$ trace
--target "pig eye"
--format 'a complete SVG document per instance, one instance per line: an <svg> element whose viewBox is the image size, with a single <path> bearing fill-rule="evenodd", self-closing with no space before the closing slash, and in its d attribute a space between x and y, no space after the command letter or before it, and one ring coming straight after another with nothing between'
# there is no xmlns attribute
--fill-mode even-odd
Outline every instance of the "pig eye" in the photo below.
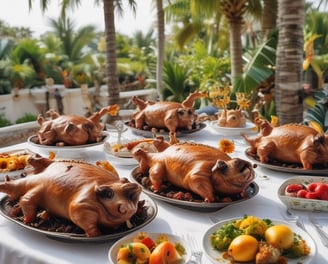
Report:
<svg viewBox="0 0 328 264"><path fill-rule="evenodd" d="M114 191L112 189L108 189L110 190L107 190L105 197L105 198L110 199L112 199L114 196Z"/></svg>
<svg viewBox="0 0 328 264"><path fill-rule="evenodd" d="M228 166L227 165L224 161L219 161L217 165L217 166L220 170L221 171L223 172L227 170Z"/></svg>
<svg viewBox="0 0 328 264"><path fill-rule="evenodd" d="M111 188L105 187L99 187L97 192L100 198L112 199L114 196L114 192Z"/></svg>
<svg viewBox="0 0 328 264"><path fill-rule="evenodd" d="M91 129L91 128L90 124L83 124L83 126L82 126L85 131L90 131Z"/></svg>
<svg viewBox="0 0 328 264"><path fill-rule="evenodd" d="M131 201L135 201L138 200L138 193L134 192L129 194L129 198Z"/></svg>

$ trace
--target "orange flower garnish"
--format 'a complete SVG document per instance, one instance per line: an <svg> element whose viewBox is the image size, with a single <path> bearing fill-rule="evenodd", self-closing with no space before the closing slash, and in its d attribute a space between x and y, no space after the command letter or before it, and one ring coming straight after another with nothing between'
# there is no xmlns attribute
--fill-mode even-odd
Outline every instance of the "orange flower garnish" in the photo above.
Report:
<svg viewBox="0 0 328 264"><path fill-rule="evenodd" d="M219 150L220 150L224 152L229 154L230 153L234 152L235 148L235 145L233 141L231 140L225 139L221 139L219 142L219 146L218 144Z"/></svg>
<svg viewBox="0 0 328 264"><path fill-rule="evenodd" d="M56 155L55 152L51 151L49 151L48 159L49 158L50 159L54 159Z"/></svg>
<svg viewBox="0 0 328 264"><path fill-rule="evenodd" d="M278 124L279 118L277 116L273 115L271 115L271 123L273 126L277 126Z"/></svg>
<svg viewBox="0 0 328 264"><path fill-rule="evenodd" d="M113 172L117 174L117 172L115 168L114 168L112 164L107 161L96 161L96 165L102 168L111 172Z"/></svg>
<svg viewBox="0 0 328 264"><path fill-rule="evenodd" d="M118 113L120 109L119 105L115 104L111 106L110 107L108 110L108 114L112 116L116 116Z"/></svg>

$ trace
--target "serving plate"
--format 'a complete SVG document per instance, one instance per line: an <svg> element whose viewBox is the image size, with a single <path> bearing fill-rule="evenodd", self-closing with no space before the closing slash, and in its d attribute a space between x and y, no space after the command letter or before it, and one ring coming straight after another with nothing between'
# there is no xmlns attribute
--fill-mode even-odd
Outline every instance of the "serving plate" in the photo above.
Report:
<svg viewBox="0 0 328 264"><path fill-rule="evenodd" d="M202 246L206 256L213 264L231 264L231 261L223 258L223 252L214 249L211 244L210 238L211 234L223 226L223 225L235 220L242 218L242 216L240 217L221 221L213 225L207 230L203 236ZM300 264L298 263L306 264L310 264L313 260L316 255L316 247L315 243L310 235L306 232L300 228L295 225L290 224L290 223L279 220L272 219L273 224L277 225L280 224L285 225L291 228L293 232L297 234L302 236L302 237L307 243L311 250L310 254L307 256L295 259L288 259L288 264Z"/></svg>
<svg viewBox="0 0 328 264"><path fill-rule="evenodd" d="M159 152L153 143L153 138L135 139L129 139L122 138L119 145L117 137L113 137L104 143L104 151L107 159L112 163L118 165L127 165L125 166L134 165L138 165L138 161L133 157L132 152L133 148L136 147L141 148L148 152ZM129 142L133 145L128 146ZM118 151L117 148L119 146L121 147ZM129 151L128 147L132 149Z"/></svg>
<svg viewBox="0 0 328 264"><path fill-rule="evenodd" d="M127 151L123 153L117 154L112 151L112 145L111 147L112 142L108 141L107 140L104 144L104 151L107 159L112 163L116 165L127 166L134 166L138 164L138 161L132 157L132 155L130 151Z"/></svg>
<svg viewBox="0 0 328 264"><path fill-rule="evenodd" d="M134 233L128 235L115 242L109 250L108 254L109 262L112 263L117 263L116 257L119 250L122 245L132 242L135 237L136 237L137 233L138 232L134 232ZM188 245L187 241L184 240L178 236L170 234L154 233L148 233L147 231L147 236L149 236L154 242L159 237L163 235L167 236L168 240L173 243L179 243L185 247L186 253L184 256L184 259L187 260L189 259L191 255L191 251Z"/></svg>
<svg viewBox="0 0 328 264"><path fill-rule="evenodd" d="M40 152L47 156L48 156L50 152L56 153L55 154L56 158L63 158L78 159L85 158L87 149L91 147L97 146L102 144L109 139L110 135L108 131L102 131L103 137L101 141L93 143L81 145L71 146L58 146L42 145L38 143L38 139L37 135L33 135L28 138L27 143L32 147L36 149Z"/></svg>
<svg viewBox="0 0 328 264"><path fill-rule="evenodd" d="M245 191L247 196L243 198L237 197L231 202L219 202L207 203L203 201L200 197L194 196L195 200L193 201L177 200L179 199L170 198L161 194L155 193L151 190L147 188L140 183L137 178L139 167L137 167L132 170L131 177L131 181L132 181L138 184L142 187L143 191L151 197L155 199L163 201L173 205L187 209L201 211L215 211L230 205L236 204L250 199L257 195L259 191L259 187L256 182L252 182ZM184 191L183 189L175 187L175 191ZM187 192L191 193L190 191Z"/></svg>
<svg viewBox="0 0 328 264"><path fill-rule="evenodd" d="M0 181L6 180L5 179L6 175L7 176L11 179L16 179L18 178L26 172L30 166L28 165L23 169L21 169L8 171L4 169L0 170ZM0 159L1 161L1 156L5 155L14 156L27 155L31 155L35 154L35 153L27 149L19 149L17 150L13 150L0 153ZM0 166L3 167L5 167L1 164Z"/></svg>
<svg viewBox="0 0 328 264"><path fill-rule="evenodd" d="M227 127L222 127L218 125L218 121L216 120L217 121L212 121L208 122L210 128L211 128L221 135L230 136L239 136L242 134L255 134L258 132L257 128L255 124L249 121L247 121L244 127L237 128Z"/></svg>
<svg viewBox="0 0 328 264"><path fill-rule="evenodd" d="M257 156L249 154L249 148L245 150L245 155L253 162L265 168L270 169L275 171L291 173L295 174L310 175L314 175L312 176L319 175L328 175L328 167L322 168L316 168L314 165L314 169L310 170L303 169L301 165L299 164L290 164L286 163L282 165L281 166L281 162L271 160L267 163L264 163L260 162Z"/></svg>
<svg viewBox="0 0 328 264"><path fill-rule="evenodd" d="M73 232L67 232L55 230L51 231L41 229L34 226L23 223L22 217L14 217L10 216L10 212L13 206L13 204L9 202L9 197L5 196L1 199L0 204L0 213L6 218L10 221L16 224L29 230L37 233L42 234L52 239L58 240L66 242L99 242L117 239L122 237L143 227L149 224L153 221L157 214L158 210L156 203L149 197L146 194L142 193L140 197L140 201L143 200L145 201L144 207L147 212L146 218L139 224L140 220L136 215L131 218L131 222L137 223L136 226L129 229L126 227L119 228L118 230L107 230L106 234L95 237L86 237L82 230L81 231L78 227L72 228ZM63 223L66 220L62 220Z"/></svg>
<svg viewBox="0 0 328 264"><path fill-rule="evenodd" d="M315 211L328 211L328 201L315 199L310 199L293 197L287 196L285 195L285 191L286 187L290 184L298 184L307 185L314 182L318 182L327 183L328 185L328 177L317 177L319 176L309 177L304 176L302 177L294 177L290 178L282 183L279 188L278 191L278 196L281 201L288 207L294 209L300 210Z"/></svg>
<svg viewBox="0 0 328 264"><path fill-rule="evenodd" d="M166 138L170 137L169 136L169 132L166 130L165 130L155 133L149 130L146 130L138 129L130 125L131 121L127 121L129 122L125 122L125 126L126 126L136 135L141 136L147 138L152 138L156 136L162 136ZM177 137L182 137L192 134L201 130L205 128L207 124L203 123L199 123L195 125L194 124L194 128L190 130L186 130L178 129L176 132Z"/></svg>

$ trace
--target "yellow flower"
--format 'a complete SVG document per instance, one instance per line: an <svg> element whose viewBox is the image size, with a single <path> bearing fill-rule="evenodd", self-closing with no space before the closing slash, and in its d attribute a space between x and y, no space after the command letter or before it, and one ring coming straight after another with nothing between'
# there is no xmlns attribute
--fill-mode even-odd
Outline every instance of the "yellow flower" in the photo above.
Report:
<svg viewBox="0 0 328 264"><path fill-rule="evenodd" d="M239 104L240 109L245 110L249 108L251 104L251 101L248 99L247 98L245 93L236 93L236 98L238 106Z"/></svg>
<svg viewBox="0 0 328 264"><path fill-rule="evenodd" d="M278 124L278 122L279 118L277 116L273 115L271 115L271 123L273 126L277 126Z"/></svg>
<svg viewBox="0 0 328 264"><path fill-rule="evenodd" d="M116 116L118 113L120 108L119 105L115 104L111 106L110 107L108 111L108 114L112 116Z"/></svg>
<svg viewBox="0 0 328 264"><path fill-rule="evenodd" d="M232 140L226 139L221 139L219 142L219 150L223 151L224 152L229 154L230 153L234 152L235 148L234 142Z"/></svg>
<svg viewBox="0 0 328 264"><path fill-rule="evenodd" d="M226 108L226 107L230 102L230 96L231 88L228 84L224 87L223 88L218 86L219 85L215 85L212 87L212 91L209 92L209 98L216 107L221 108Z"/></svg>

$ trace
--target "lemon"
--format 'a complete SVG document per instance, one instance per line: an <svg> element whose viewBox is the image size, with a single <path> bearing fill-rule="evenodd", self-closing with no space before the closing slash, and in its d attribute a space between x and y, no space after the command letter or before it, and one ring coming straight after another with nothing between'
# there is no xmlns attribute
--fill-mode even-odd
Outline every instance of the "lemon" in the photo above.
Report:
<svg viewBox="0 0 328 264"><path fill-rule="evenodd" d="M235 238L230 244L228 250L228 254L235 260L233 261L242 262L249 262L255 260L256 255L258 251L258 242L255 237L254 237L250 235L240 235Z"/></svg>
<svg viewBox="0 0 328 264"><path fill-rule="evenodd" d="M286 249L290 248L293 244L294 236L292 231L288 226L282 225L276 225L271 227L270 227L266 230L264 235L265 239L268 243L273 245L282 249Z"/></svg>

